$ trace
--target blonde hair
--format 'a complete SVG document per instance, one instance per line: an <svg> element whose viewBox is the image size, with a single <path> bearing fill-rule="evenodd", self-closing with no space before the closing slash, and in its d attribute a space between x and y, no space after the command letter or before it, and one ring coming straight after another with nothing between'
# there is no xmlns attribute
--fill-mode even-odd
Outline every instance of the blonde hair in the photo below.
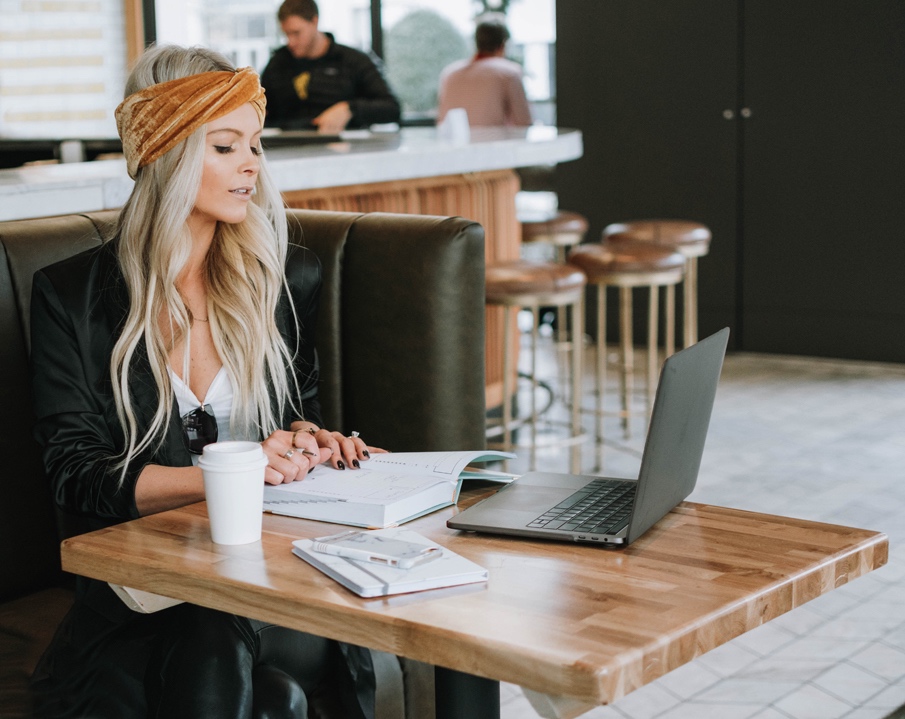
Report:
<svg viewBox="0 0 905 719"><path fill-rule="evenodd" d="M110 367L117 414L127 440L121 456L122 480L132 459L139 453L160 447L175 403L167 366L173 344L184 338L183 377L188 384L191 313L177 290L176 281L188 260L193 241L186 223L201 183L206 127L202 127L182 143L138 171L134 188L121 214L114 236L117 240L116 251L129 296L129 311L113 350ZM262 157L255 192L244 220L234 225L219 223L204 268L208 294L208 318L214 346L233 384L234 394L230 423L233 436L260 440L278 428L288 405L301 418L296 377L289 371L297 348L287 347L276 325L275 312L283 289L290 298L284 272L288 243L286 217L282 200ZM234 69L224 57L207 49L164 46L147 51L133 70L126 85L126 95L153 84L207 71ZM142 350L146 355L160 400L148 427L139 427L129 383L130 370ZM160 328L161 317L169 317L169 343Z"/></svg>

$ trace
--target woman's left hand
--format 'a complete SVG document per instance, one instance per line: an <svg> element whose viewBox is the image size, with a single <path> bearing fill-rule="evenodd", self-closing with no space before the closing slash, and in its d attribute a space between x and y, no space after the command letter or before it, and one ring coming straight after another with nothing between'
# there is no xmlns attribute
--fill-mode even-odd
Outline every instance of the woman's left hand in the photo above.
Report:
<svg viewBox="0 0 905 719"><path fill-rule="evenodd" d="M326 449L332 452L326 460L334 469L359 469L362 461L367 461L373 453L386 453L386 450L368 445L360 438L357 432L353 432L348 436L341 433L320 428L306 422L293 423L292 427L301 439L304 434L314 438L322 451Z"/></svg>

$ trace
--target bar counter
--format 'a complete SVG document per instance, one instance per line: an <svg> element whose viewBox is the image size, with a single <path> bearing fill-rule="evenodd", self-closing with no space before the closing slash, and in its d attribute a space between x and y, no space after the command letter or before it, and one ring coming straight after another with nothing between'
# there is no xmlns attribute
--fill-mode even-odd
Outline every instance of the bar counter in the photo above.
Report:
<svg viewBox="0 0 905 719"><path fill-rule="evenodd" d="M335 143L312 137L293 145L284 138L264 138L268 167L290 208L460 216L479 222L486 232L486 261L518 258L521 239L514 203L520 182L514 168L555 164L579 158L583 153L581 132L547 126L526 128L473 128L467 144L439 139L436 128L406 128L397 133L346 133ZM121 159L90 162L46 165L0 170L0 221L22 219L118 208L127 200L133 184ZM487 407L496 407L502 402L503 324L501 308L486 311L486 359Z"/></svg>
<svg viewBox="0 0 905 719"><path fill-rule="evenodd" d="M471 131L471 143L456 144L438 139L436 128L407 128L397 133L372 133L366 140L358 133L348 133L344 141L269 147L267 153L270 168L280 190L286 193L421 179L557 163L579 158L582 153L582 137L579 131L536 126L525 129L476 128ZM116 208L123 205L133 184L121 159L94 162L33 166L0 170L0 221L31 218Z"/></svg>

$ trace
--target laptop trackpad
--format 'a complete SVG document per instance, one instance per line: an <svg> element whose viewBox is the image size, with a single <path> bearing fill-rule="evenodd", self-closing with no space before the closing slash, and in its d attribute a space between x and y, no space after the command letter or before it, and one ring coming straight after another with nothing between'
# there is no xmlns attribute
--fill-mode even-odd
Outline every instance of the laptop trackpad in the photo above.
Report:
<svg viewBox="0 0 905 719"><path fill-rule="evenodd" d="M541 514L565 499L588 482L592 478L584 477L561 477L567 486L550 486L543 481L541 473L534 473L522 477L487 499L459 513L448 522L448 526L464 529L513 528L522 529Z"/></svg>
<svg viewBox="0 0 905 719"><path fill-rule="evenodd" d="M505 509L513 511L524 511L536 514L541 513L554 506L572 494L575 490L551 487L527 486L519 486L518 482L514 482L502 492L488 499L486 503L490 505L494 504L493 500L499 495L499 500L505 502Z"/></svg>

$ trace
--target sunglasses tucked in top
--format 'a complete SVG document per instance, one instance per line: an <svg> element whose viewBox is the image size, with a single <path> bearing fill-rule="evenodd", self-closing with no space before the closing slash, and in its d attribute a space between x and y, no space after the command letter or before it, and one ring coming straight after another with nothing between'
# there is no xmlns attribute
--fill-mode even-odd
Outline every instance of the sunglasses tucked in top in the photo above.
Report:
<svg viewBox="0 0 905 719"><path fill-rule="evenodd" d="M200 455L206 445L216 442L218 438L218 425L211 405L205 404L186 414L181 418L185 444L190 453Z"/></svg>

